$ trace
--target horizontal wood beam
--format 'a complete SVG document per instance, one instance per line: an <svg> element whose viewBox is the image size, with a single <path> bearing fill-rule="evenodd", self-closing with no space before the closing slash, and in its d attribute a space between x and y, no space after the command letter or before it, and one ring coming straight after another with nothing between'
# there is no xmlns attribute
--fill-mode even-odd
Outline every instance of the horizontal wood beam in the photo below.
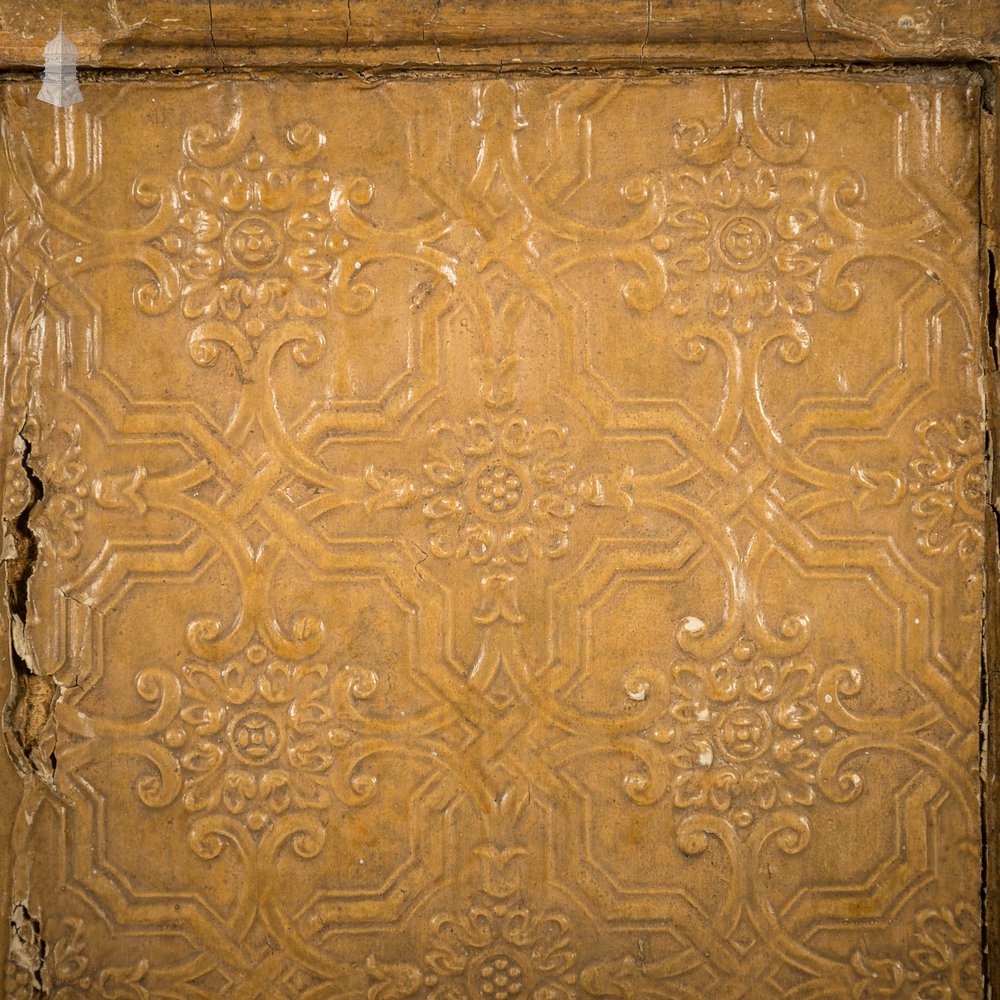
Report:
<svg viewBox="0 0 1000 1000"><path fill-rule="evenodd" d="M65 30L79 47L81 67L116 69L299 66L306 68L509 67L514 65L604 67L807 64L817 62L967 61L1000 57L1000 0L966 0L947 4L934 0L582 0L287 0L81 0L65 7ZM53 0L0 0L0 66L11 69L41 66L43 47L59 25L60 5Z"/></svg>

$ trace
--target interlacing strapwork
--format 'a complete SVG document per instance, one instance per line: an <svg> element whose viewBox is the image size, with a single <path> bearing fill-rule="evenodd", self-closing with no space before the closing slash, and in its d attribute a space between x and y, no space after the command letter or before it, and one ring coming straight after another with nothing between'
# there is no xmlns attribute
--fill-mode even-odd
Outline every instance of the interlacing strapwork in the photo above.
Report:
<svg viewBox="0 0 1000 1000"><path fill-rule="evenodd" d="M54 172L11 130L7 269L12 301L7 427L44 489L29 518L39 552L19 653L55 684L55 772L25 785L14 886L42 913L46 961L23 929L6 979L11 996L191 998L294 996L317 1000L568 1000L581 997L973 997L979 977L978 643L985 487L978 373L977 209L968 84L734 76L637 81L532 79L216 84L164 91L158 156L104 155L124 106L110 92L60 120ZM34 496L20 449L9 462L3 504L8 533ZM8 119L34 135L36 111L7 88ZM834 110L796 118L798 92ZM40 875L33 843L52 853Z"/></svg>

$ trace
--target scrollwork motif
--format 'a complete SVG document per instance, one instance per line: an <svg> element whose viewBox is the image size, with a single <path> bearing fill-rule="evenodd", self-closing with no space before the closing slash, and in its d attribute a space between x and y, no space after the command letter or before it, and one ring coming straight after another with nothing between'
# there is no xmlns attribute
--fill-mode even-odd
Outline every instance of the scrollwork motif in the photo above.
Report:
<svg viewBox="0 0 1000 1000"><path fill-rule="evenodd" d="M571 436L567 427L517 416L490 415L435 423L427 433L427 456L420 475L366 469L369 492L364 505L369 514L419 505L426 527L428 553L441 560L465 560L488 569L481 577L481 605L474 619L486 625L500 618L516 623L525 620L517 608L516 575L510 570L536 560L555 560L565 555L570 545L572 522L582 507L633 507L633 471L627 467L615 473L592 473L581 477L572 458Z"/></svg>
<svg viewBox="0 0 1000 1000"><path fill-rule="evenodd" d="M423 512L428 521L430 553L441 558L466 557L476 563L485 563L497 556L522 565L530 558L557 558L564 553L569 543L570 522L577 511L574 466L568 458L568 430L555 424L534 425L521 417L499 424L473 418L463 424L443 422L430 429L431 454L423 469L429 485L424 491Z"/></svg>
<svg viewBox="0 0 1000 1000"><path fill-rule="evenodd" d="M82 919L75 917L65 917L60 922L60 930L49 943L42 973L43 995L54 1000L84 1000L97 996L105 1000L152 1000L153 996L145 982L150 964L146 958L129 967L114 967L95 970L87 953L86 928ZM7 995L12 1000L32 1000L39 995L32 976L11 961L7 970Z"/></svg>
<svg viewBox="0 0 1000 1000"><path fill-rule="evenodd" d="M961 903L955 906L920 910L904 958L874 957L861 950L855 951L851 962L856 978L853 990L855 1000L885 997L911 997L915 1000L972 1000L981 996L983 987L981 941L978 915L969 904Z"/></svg>
<svg viewBox="0 0 1000 1000"><path fill-rule="evenodd" d="M778 809L802 810L814 805L818 781L817 764L839 736L836 727L823 717L814 661L800 652L761 649L749 637L741 636L728 652L719 657L686 659L673 664L669 722L657 731L656 740L668 746L674 771L672 801L677 810L717 812L741 830L751 827L761 816Z"/></svg>
<svg viewBox="0 0 1000 1000"><path fill-rule="evenodd" d="M816 308L822 264L844 240L836 225L827 222L829 211L848 190L860 191L860 182L852 176L826 176L802 163L813 141L813 133L796 120L785 123L775 137L764 123L761 85L747 86L734 82L726 86L724 122L714 131L702 122L679 122L674 131L674 146L688 164L663 178L652 175L629 179L622 191L628 204L658 203L661 220L642 249L659 263L654 272L646 267L647 278L662 271L662 282L627 281L622 292L632 306L644 311L664 297L675 315L698 317L705 312L727 323L737 335L745 335L772 316L799 322ZM840 308L836 295L825 295L826 304Z"/></svg>
<svg viewBox="0 0 1000 1000"><path fill-rule="evenodd" d="M182 686L182 705L176 722L163 732L164 744L178 756L184 782L183 803L194 814L219 812L239 817L253 834L259 835L285 813L329 807L330 793L326 778L339 742L350 739L332 728L333 713L329 703L329 669L326 664L275 661L261 643L251 643L240 658L218 667L195 662L185 665Z"/></svg>
<svg viewBox="0 0 1000 1000"><path fill-rule="evenodd" d="M983 434L979 421L970 416L960 414L952 420L921 420L914 429L921 445L909 464L909 492L913 497L911 508L918 524L917 545L922 553L933 556L957 554L963 559L975 559L980 552L983 540L983 520L986 496L986 473Z"/></svg>
<svg viewBox="0 0 1000 1000"><path fill-rule="evenodd" d="M909 510L913 518L916 547L924 556L935 557L954 555L965 561L976 560L981 550L984 537L983 520L986 502L986 469L984 433L980 421L969 414L960 413L952 417L923 418L914 426L913 433L916 442L907 467L893 471L874 471L856 466L851 471L857 487L854 505L859 516L866 508L901 504L909 496Z"/></svg>
<svg viewBox="0 0 1000 1000"><path fill-rule="evenodd" d="M571 1000L577 978L577 955L572 945L570 920L558 912L536 912L511 902L494 902L472 907L467 913L442 913L432 917L430 941L422 966L385 964L370 956L367 967L373 985L369 992L370 1000L414 995L422 986L431 1000L448 1000L457 996L477 1000Z"/></svg>
<svg viewBox="0 0 1000 1000"><path fill-rule="evenodd" d="M205 858L216 857L231 840L247 851L256 846L274 850L287 840L301 857L314 857L325 841L325 815L336 800L352 807L370 802L377 789L377 777L361 768L366 758L381 749L356 730L362 719L354 705L373 696L380 681L374 671L346 664L336 669L303 651L297 659L277 656L255 635L240 655L221 661L188 660L178 678L157 667L138 674L137 689L144 699L157 705L155 714L125 731L131 738L142 738L141 751L155 767L155 775L142 777L135 787L140 800L152 808L165 808L178 798L191 818L189 840L194 853Z"/></svg>
<svg viewBox="0 0 1000 1000"><path fill-rule="evenodd" d="M71 924L46 963L56 999L205 995L364 995L370 1000L555 1000L706 995L709 984L752 974L766 992L784 974L813 980L796 993L964 1000L974 994L977 913L932 902L900 955L831 948L825 931L863 903L876 936L938 875L937 831L977 830L975 694L961 688L941 556L973 561L982 545L983 442L972 416L922 420L896 474L865 469L867 443L885 447L912 404L959 382L942 358L965 293L940 259L945 229L963 238L947 194L887 228L888 206L860 219L867 187L842 161L823 163L810 129L774 118L768 82L729 76L701 105L723 98L720 124L680 124L651 159L604 178L608 147L589 143L594 117L628 88L611 82L532 92L532 81L476 81L438 129L406 118L412 173L380 206L363 164L322 155L337 126L299 122L287 99L234 83L226 126L192 125L166 178L140 177L132 191L135 226L90 238L88 225L23 242L26 274L67 269L121 265L143 329L168 312L184 343L163 346L180 389L149 379L99 324L78 323L67 293L58 336L82 339L55 367L40 325L11 377L25 406L34 372L53 372L117 464L89 485L77 425L63 421L33 457L47 490L31 521L62 560L76 558L88 499L111 538L61 600L58 657L59 805L23 814L64 823L63 877L130 933L130 966L105 971ZM935 344L902 313L898 372L841 371L816 312L851 310L882 256L917 274L918 310L934 311ZM112 824L121 806L150 825L169 815L191 849L183 888L146 880ZM800 856L838 821L881 812L877 782L899 775L878 845L853 872ZM192 600L172 663L125 633L151 590ZM897 630L881 644L838 634L832 606L842 593ZM907 527L897 536L805 516L853 501L856 516L891 505ZM804 612L767 626L764 613L801 581L803 611L825 616L816 643ZM815 405L788 391L792 364L807 386L832 365L840 390ZM371 663L349 657L331 621L348 607ZM718 627L687 617L670 642L675 610L704 588ZM165 937L176 954L137 963L140 935ZM771 885L760 873L799 854L788 870L822 873ZM13 326L30 331L43 294L25 292ZM329 602L327 617L288 612L306 591ZM132 673L98 688L119 650L132 657ZM14 458L7 507L27 505L18 459ZM245 873L225 903L214 893L232 869ZM190 386L218 391L207 420ZM881 118L917 129L924 110ZM891 869L880 896L859 879ZM599 454L621 454L611 471L586 467ZM90 202L58 198L61 220ZM412 99L393 83L394 108ZM860 662L827 662L836 649ZM401 229L387 217L414 212Z"/></svg>
<svg viewBox="0 0 1000 1000"><path fill-rule="evenodd" d="M180 168L175 183L165 188L152 176L138 179L133 193L139 204L152 207L168 203L173 209L172 222L150 246L162 256L155 280L135 287L136 306L148 315L163 312L178 301L187 319L234 324L253 339L261 336L268 324L288 318L321 317L327 313L330 277L338 263L331 230L331 180L327 170L310 165L325 143L325 135L311 123L303 121L278 138L251 130L267 128L266 120L249 125L243 112L233 133L224 136L207 122L190 127L185 138L186 164Z"/></svg>

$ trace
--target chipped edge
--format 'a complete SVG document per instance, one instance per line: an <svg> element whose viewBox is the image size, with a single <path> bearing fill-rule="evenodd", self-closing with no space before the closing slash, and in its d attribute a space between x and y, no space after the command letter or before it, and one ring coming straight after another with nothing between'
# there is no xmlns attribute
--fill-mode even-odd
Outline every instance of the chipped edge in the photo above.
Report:
<svg viewBox="0 0 1000 1000"><path fill-rule="evenodd" d="M40 322L48 292L42 275L37 274L27 288L14 290L10 268L0 268L0 307L7 318L2 334L4 371L0 383L0 448L5 460L0 461L0 519L3 597L0 601L0 640L6 644L7 656L0 655L0 803L0 915L0 995L4 994L10 967L28 971L35 995L42 997L45 949L40 914L32 912L30 880L20 865L19 847L29 835L35 810L43 795L54 791L55 706L60 691L55 679L41 676L30 639L30 582L37 558L38 540L31 528L31 514L45 491L31 464L32 439L35 435L42 328ZM30 210L7 175L0 175L0 194L5 205L0 249L10 251L5 238L15 231L20 212ZM12 136L5 115L0 114L0 156Z"/></svg>
<svg viewBox="0 0 1000 1000"><path fill-rule="evenodd" d="M7 663L0 666L2 703L0 756L6 756L2 784L4 799L12 804L4 818L5 860L2 870L4 885L0 898L8 927L7 933L0 932L0 958L4 959L0 974L6 980L12 967L28 972L34 996L43 997L45 944L40 913L33 912L29 873L19 867L19 846L29 834L37 802L45 791L57 793L55 781L56 706L61 690L55 679L40 672L30 638L31 579L38 557L38 539L31 527L31 514L44 495L44 488L30 463L32 444L27 430L35 425L28 407L19 421L12 424L10 413L5 416L5 435L12 434L10 459L4 471L3 498L8 496L12 473L25 476L19 490L28 494L20 510L3 510L0 519L2 530L3 598L0 602L7 643ZM9 341L7 355L8 371L16 374L29 352L11 351ZM16 319L11 324L10 341L19 335ZM32 310L32 327L41 303ZM8 384L5 396L13 395Z"/></svg>
<svg viewBox="0 0 1000 1000"><path fill-rule="evenodd" d="M55 763L54 745L55 741L54 708L59 689L54 679L39 670L31 641L28 618L31 599L30 586L38 558L38 539L31 525L32 513L44 497L44 485L30 463L32 444L27 433L32 419L27 413L13 440L13 454L18 458L27 500L17 513L4 511L2 558L5 564L5 593L6 615L10 630L9 653L11 669L11 689L3 711L3 735L16 768L24 778L31 772L54 789Z"/></svg>
<svg viewBox="0 0 1000 1000"><path fill-rule="evenodd" d="M26 900L20 900L11 907L9 920L10 926L8 963L30 974L33 991L39 998L45 996L43 978L46 948L42 933L40 917L31 914Z"/></svg>
<svg viewBox="0 0 1000 1000"><path fill-rule="evenodd" d="M980 779L983 856L981 903L983 924L984 998L993 996L992 984L1000 983L1000 806L1000 464L997 460L997 445L1000 440L1000 320L997 309L1000 290L1000 150L996 117L996 88L1000 64L982 67L983 86L980 114L980 206L983 337L983 394L988 494L985 519L984 580L981 657Z"/></svg>

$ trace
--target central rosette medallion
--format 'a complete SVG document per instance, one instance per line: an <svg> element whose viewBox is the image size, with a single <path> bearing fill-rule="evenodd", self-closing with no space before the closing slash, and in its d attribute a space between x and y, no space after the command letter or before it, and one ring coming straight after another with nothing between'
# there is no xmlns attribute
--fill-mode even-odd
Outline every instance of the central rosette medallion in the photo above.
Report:
<svg viewBox="0 0 1000 1000"><path fill-rule="evenodd" d="M499 559L521 564L532 558L555 558L564 554L569 544L570 522L577 510L578 485L574 479L575 465L568 459L568 429L562 426L514 418L496 423L483 418L471 418L463 422L441 422L430 428L430 459L424 463L425 479L423 511L428 525L430 551L441 558L468 558L477 564Z"/></svg>

